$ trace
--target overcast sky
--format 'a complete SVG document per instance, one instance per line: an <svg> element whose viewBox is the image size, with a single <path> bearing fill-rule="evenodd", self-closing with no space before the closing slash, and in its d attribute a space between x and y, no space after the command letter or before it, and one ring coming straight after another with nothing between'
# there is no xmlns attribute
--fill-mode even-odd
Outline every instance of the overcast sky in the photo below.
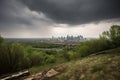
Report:
<svg viewBox="0 0 120 80"><path fill-rule="evenodd" d="M99 36L102 32L107 30L109 29L111 25L117 24L120 25L120 0L0 0L0 33L3 37L12 38L35 38L44 37L59 36L74 35L74 36L78 35L82 35L85 37L99 37Z"/></svg>

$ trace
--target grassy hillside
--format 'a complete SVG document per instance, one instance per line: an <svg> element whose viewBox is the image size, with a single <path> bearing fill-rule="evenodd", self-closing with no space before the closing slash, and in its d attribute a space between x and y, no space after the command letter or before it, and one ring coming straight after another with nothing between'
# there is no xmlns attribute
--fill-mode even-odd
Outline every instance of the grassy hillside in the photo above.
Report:
<svg viewBox="0 0 120 80"><path fill-rule="evenodd" d="M87 57L77 61L73 61L66 63L60 65L60 66L65 67L66 67L66 70L64 72L57 76L52 79L53 80L119 80L120 78L120 48L118 48L116 49L110 50L101 52L101 53L105 53L106 54L101 54Z"/></svg>

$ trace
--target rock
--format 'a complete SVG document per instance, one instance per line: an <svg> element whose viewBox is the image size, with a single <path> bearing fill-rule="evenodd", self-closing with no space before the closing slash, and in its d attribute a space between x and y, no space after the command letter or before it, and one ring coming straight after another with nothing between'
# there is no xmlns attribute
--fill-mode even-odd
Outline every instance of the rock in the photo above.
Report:
<svg viewBox="0 0 120 80"><path fill-rule="evenodd" d="M109 58L108 57L108 61L111 61L113 59Z"/></svg>
<svg viewBox="0 0 120 80"><path fill-rule="evenodd" d="M80 79L83 79L85 76L83 73L80 77Z"/></svg>
<svg viewBox="0 0 120 80"><path fill-rule="evenodd" d="M44 77L45 76L41 74L43 73L38 73L34 75L33 76L32 74L33 78L32 80L41 80L43 76Z"/></svg>
<svg viewBox="0 0 120 80"><path fill-rule="evenodd" d="M101 69L100 74L103 75L104 75L104 73Z"/></svg>
<svg viewBox="0 0 120 80"><path fill-rule="evenodd" d="M61 72L65 71L66 67L60 66L53 69L57 70L55 71Z"/></svg>
<svg viewBox="0 0 120 80"><path fill-rule="evenodd" d="M26 80L33 80L33 77L28 77L30 78L23 79Z"/></svg>
<svg viewBox="0 0 120 80"><path fill-rule="evenodd" d="M46 73L46 77L52 77L60 73L54 70L55 69L51 69Z"/></svg>

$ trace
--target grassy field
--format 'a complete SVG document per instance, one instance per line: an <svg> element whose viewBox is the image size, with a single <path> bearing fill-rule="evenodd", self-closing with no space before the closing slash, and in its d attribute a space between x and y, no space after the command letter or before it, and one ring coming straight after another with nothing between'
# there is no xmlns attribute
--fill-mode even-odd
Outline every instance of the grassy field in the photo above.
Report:
<svg viewBox="0 0 120 80"><path fill-rule="evenodd" d="M120 48L115 49L111 50L110 50L103 52L100 53L107 53L105 54L101 54L87 57L80 60L74 61L70 61L70 62L59 65L59 66L63 66L67 68L66 69L65 72L64 72L57 76L52 79L53 80L119 80L120 78Z"/></svg>

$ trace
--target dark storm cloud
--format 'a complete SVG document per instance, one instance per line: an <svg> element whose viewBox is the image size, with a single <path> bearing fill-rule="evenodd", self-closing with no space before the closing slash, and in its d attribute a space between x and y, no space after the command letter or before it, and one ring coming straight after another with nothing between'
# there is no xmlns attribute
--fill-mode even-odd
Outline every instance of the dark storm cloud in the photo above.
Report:
<svg viewBox="0 0 120 80"><path fill-rule="evenodd" d="M24 5L29 6L27 7L34 11L42 12L48 17L52 19L56 22L60 23L75 24L79 24L93 22L104 20L118 18L120 18L120 0L20 0Z"/></svg>
<svg viewBox="0 0 120 80"><path fill-rule="evenodd" d="M22 8L24 8L24 6L16 1L17 0L0 0L0 25L6 25L19 24L31 24L31 22L26 18L20 15L22 12Z"/></svg>
<svg viewBox="0 0 120 80"><path fill-rule="evenodd" d="M30 37L30 35L38 36L41 35L49 35L50 33L51 27L48 27L53 24L53 21L45 16L42 12L39 12L39 13L35 11L32 11L24 5L18 0L0 0L0 35L4 36L5 37L22 37L27 36L25 37ZM46 31L47 29L47 33Z"/></svg>
<svg viewBox="0 0 120 80"><path fill-rule="evenodd" d="M35 25L39 20L40 25L38 26L40 27L48 25L52 23L52 21L48 19L43 15L45 14L34 12L35 11L31 11L24 5L18 0L0 0L0 32L6 31L7 32L12 30L13 31L21 28L22 30L24 25L24 27L26 27L31 30L34 28L32 27L36 28Z"/></svg>

